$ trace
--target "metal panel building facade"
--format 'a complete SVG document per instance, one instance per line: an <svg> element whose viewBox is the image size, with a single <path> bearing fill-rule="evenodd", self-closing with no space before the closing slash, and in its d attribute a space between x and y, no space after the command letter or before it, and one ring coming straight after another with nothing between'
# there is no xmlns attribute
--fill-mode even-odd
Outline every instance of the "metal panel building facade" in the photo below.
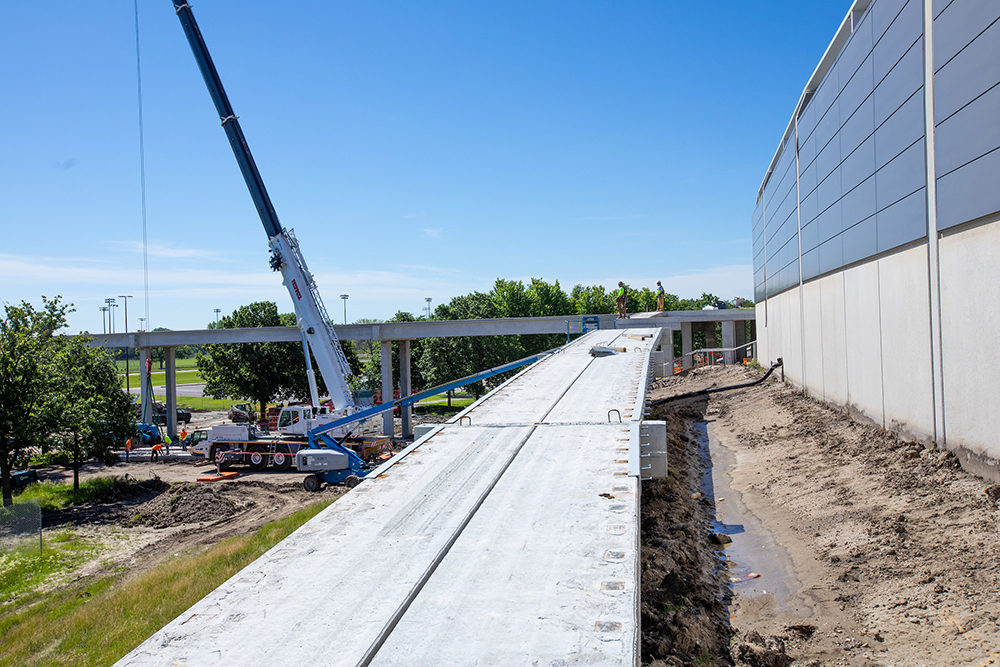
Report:
<svg viewBox="0 0 1000 667"><path fill-rule="evenodd" d="M962 452L965 464L995 478L1000 453L985 419L1000 407L1000 385L981 369L997 356L977 333L1000 327L1000 319L990 311L1000 294L996 255L1000 242L1000 3L995 0L857 0L852 6L800 98L759 191L753 218L754 279L762 357L784 357L791 380L819 398L852 408L884 426Z"/></svg>

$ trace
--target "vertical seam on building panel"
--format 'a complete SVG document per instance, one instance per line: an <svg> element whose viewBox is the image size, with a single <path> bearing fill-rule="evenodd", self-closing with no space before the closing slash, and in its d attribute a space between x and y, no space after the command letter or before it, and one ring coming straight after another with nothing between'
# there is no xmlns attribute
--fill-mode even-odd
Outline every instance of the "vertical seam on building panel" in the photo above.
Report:
<svg viewBox="0 0 1000 667"><path fill-rule="evenodd" d="M796 173L795 178L796 200L798 268L798 287L800 311L800 327L799 331L800 345L800 364L802 389L808 392L806 380L806 355L805 332L804 295L803 282L802 259L801 224L801 213L799 159L798 110L797 109L794 118L795 164Z"/></svg>
<svg viewBox="0 0 1000 667"><path fill-rule="evenodd" d="M842 291L842 300L844 315L843 324L844 322L844 359L845 385L846 404L849 409L851 405L850 376L849 350L850 350L848 339L849 331L847 311L846 270L840 272Z"/></svg>
<svg viewBox="0 0 1000 667"><path fill-rule="evenodd" d="M923 0L923 74L924 96L925 160L926 208L928 253L928 281L929 291L930 339L933 426L935 443L942 447L946 446L946 429L944 407L944 387L942 354L943 346L941 316L939 242L937 226L936 173L936 156L934 90L933 0Z"/></svg>
<svg viewBox="0 0 1000 667"><path fill-rule="evenodd" d="M881 425L883 429L886 427L885 410L885 389L884 370L885 366L884 357L883 334L882 321L881 313L882 309L880 277L880 267L882 259L875 262L876 271L877 307L878 322L879 362L880 379L879 377L881 401Z"/></svg>
<svg viewBox="0 0 1000 667"><path fill-rule="evenodd" d="M767 263L767 245L766 222L766 202L764 196L761 199L762 223L763 249L763 280L764 302L764 309L765 317L764 328L768 328L768 293L767 278L768 274Z"/></svg>

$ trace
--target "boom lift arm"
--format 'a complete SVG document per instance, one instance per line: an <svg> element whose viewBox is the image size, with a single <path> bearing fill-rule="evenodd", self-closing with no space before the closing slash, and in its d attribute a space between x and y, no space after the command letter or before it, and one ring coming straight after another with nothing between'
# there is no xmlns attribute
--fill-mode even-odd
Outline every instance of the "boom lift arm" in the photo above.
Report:
<svg viewBox="0 0 1000 667"><path fill-rule="evenodd" d="M268 237L272 255L270 263L272 269L280 272L293 302L299 326L315 357L335 408L347 415L356 410L346 377L350 375L350 369L312 276L308 269L292 230L286 230L281 226L249 148L189 5L183 1L173 4L215 106Z"/></svg>

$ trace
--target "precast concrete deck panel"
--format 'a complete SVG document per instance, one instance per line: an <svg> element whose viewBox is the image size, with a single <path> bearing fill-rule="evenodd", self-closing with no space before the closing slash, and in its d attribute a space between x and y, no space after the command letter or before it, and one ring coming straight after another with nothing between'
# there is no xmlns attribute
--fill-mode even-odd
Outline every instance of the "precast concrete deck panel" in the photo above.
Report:
<svg viewBox="0 0 1000 667"><path fill-rule="evenodd" d="M628 448L628 426L541 425L535 432L391 635L372 664L380 667L410 665L633 665L638 636L637 610L637 480L626 476L627 454L617 451L616 444Z"/></svg>
<svg viewBox="0 0 1000 667"><path fill-rule="evenodd" d="M628 475L629 426L637 382L646 382L641 363L651 340L629 342L627 353L593 359L588 353L592 344L613 344L622 331L596 331L520 374L465 412L473 421L457 418L392 460L376 478L365 481L123 658L117 665L297 665L317 662L329 665L466 665L581 664L634 665L638 655L638 481ZM624 423L608 423L605 407L621 410Z"/></svg>

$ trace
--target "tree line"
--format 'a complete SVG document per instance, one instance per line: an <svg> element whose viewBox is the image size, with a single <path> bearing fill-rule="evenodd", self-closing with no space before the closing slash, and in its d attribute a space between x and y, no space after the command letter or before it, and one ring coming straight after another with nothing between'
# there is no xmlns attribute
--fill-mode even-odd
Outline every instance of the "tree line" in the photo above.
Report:
<svg viewBox="0 0 1000 667"><path fill-rule="evenodd" d="M11 474L14 465L24 461L36 450L44 453L49 447L64 452L73 463L75 489L79 489L79 469L81 462L95 458L111 464L116 458L111 449L121 446L135 431L132 400L121 388L117 369L108 351L91 345L88 336L65 336L59 331L67 326L66 315L73 311L72 304L62 303L60 296L50 300L43 296L41 309L36 310L30 303L5 304L0 326L0 474L4 507L11 505L13 488Z"/></svg>
<svg viewBox="0 0 1000 667"><path fill-rule="evenodd" d="M558 281L551 283L533 277L527 284L516 280L497 279L489 292L471 292L436 307L431 320L448 320L612 314L616 312L615 296L601 285L591 286L575 285L567 294ZM566 334L532 334L500 336L471 336L411 340L411 385L414 390L419 391L560 346L566 342ZM354 342L364 362L352 382L358 388L375 389L381 387L381 357L378 342ZM698 299L680 299L677 295L665 293L664 310L699 310L720 301L714 294L704 293ZM629 312L656 311L658 295L650 288L633 289L626 285ZM513 371L467 386L476 398L505 381ZM393 385L399 384L399 357L398 342L392 344ZM400 311L389 321L398 322L425 320L424 316L414 317L412 313Z"/></svg>

